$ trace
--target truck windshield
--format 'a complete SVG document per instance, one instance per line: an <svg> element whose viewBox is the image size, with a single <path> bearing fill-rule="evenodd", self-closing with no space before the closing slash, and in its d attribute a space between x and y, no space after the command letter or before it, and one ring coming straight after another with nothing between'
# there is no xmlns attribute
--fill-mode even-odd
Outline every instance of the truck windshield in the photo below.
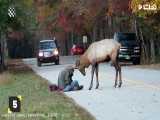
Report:
<svg viewBox="0 0 160 120"><path fill-rule="evenodd" d="M123 45L136 45L137 43L136 39L136 35L133 33L119 33L118 36L118 41Z"/></svg>
<svg viewBox="0 0 160 120"><path fill-rule="evenodd" d="M40 46L38 47L42 50L45 49L49 49L56 48L56 44L54 42L50 41L46 42L40 42Z"/></svg>
<svg viewBox="0 0 160 120"><path fill-rule="evenodd" d="M120 41L122 40L125 41L123 40L128 41L135 41L136 39L136 35L133 33L125 33L121 34L118 34L118 37Z"/></svg>

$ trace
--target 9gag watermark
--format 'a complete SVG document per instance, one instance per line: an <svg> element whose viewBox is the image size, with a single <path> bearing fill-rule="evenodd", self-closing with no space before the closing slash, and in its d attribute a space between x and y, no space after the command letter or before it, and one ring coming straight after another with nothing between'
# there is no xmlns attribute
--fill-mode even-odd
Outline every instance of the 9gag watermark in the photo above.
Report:
<svg viewBox="0 0 160 120"><path fill-rule="evenodd" d="M149 4L139 4L138 7L139 10L143 10L152 11L156 11L158 8L156 4L151 4L147 3Z"/></svg>

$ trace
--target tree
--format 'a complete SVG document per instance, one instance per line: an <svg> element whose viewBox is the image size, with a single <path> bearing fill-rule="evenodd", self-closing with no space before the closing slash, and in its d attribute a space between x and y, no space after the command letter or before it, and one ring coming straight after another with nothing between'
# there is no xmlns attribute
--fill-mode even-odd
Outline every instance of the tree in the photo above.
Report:
<svg viewBox="0 0 160 120"><path fill-rule="evenodd" d="M7 23L6 25L8 18L8 13L9 1L7 0L0 0L0 17L1 15L0 24L0 30L2 31L6 30L3 28L6 28Z"/></svg>
<svg viewBox="0 0 160 120"><path fill-rule="evenodd" d="M0 24L0 53L1 51L0 56L0 60L1 58L0 62L1 60L0 67L0 71L4 69L5 65L4 60L4 40L5 36L4 38L5 34L7 25L8 16L8 12L9 2L8 0L0 0L0 17L1 15Z"/></svg>
<svg viewBox="0 0 160 120"><path fill-rule="evenodd" d="M36 9L34 6L34 0L16 0L12 1L11 5L15 8L16 16L12 18L9 18L8 23L7 39L8 47L9 57L13 58L14 57L28 57L33 55L32 52L34 49L33 45L34 47L33 35L34 35L37 28L36 13ZM28 48L33 48L31 49L26 49ZM16 49L20 49L18 50ZM21 49L21 52L20 50Z"/></svg>

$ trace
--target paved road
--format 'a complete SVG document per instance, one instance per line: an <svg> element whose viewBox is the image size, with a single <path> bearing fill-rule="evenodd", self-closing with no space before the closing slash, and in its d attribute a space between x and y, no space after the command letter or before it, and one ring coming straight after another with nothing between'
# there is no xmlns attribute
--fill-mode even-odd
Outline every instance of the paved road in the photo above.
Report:
<svg viewBox="0 0 160 120"><path fill-rule="evenodd" d="M74 99L77 103L86 109L95 116L97 120L160 120L160 71L156 70L152 70L146 69L135 68L131 66L127 67L122 67L122 73L123 83L122 88L113 88L115 73L114 68L108 64L104 63L100 65L100 71L99 76L100 82L100 86L98 90L94 89L95 87L95 83L93 90L89 91L88 89L90 82L90 68L87 69L87 74L84 78L76 69L73 79L79 80L79 83L85 85L83 91L69 92L65 94ZM67 57L61 57L60 65L51 65L47 64L41 67L36 67L36 59L25 59L24 62L31 66L36 73L47 79L52 83L57 83L58 74L62 69L70 64L73 64L76 58L65 56Z"/></svg>

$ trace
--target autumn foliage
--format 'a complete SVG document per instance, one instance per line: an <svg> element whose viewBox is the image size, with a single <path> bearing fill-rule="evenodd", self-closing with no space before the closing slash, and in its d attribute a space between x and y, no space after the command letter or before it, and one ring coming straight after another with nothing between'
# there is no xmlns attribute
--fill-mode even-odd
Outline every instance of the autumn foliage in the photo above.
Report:
<svg viewBox="0 0 160 120"><path fill-rule="evenodd" d="M112 10L109 10L113 12L111 13L118 14L130 14L131 13L131 9L130 4L131 6L131 0L111 0L110 6L108 7Z"/></svg>

